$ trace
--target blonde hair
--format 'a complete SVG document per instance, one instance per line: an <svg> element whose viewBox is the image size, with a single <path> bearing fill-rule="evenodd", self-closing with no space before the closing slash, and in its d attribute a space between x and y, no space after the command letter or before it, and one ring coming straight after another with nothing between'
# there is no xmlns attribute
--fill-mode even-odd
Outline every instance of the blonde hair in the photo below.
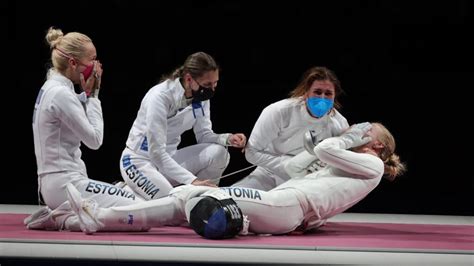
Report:
<svg viewBox="0 0 474 266"><path fill-rule="evenodd" d="M339 80L333 71L325 67L312 67L305 72L302 77L299 83L290 93L290 98L295 98L303 96L311 87L314 81L318 80L319 81L324 81L326 80L331 82L334 86L335 90L334 106L337 110L342 107L338 100L338 96L343 93L343 91Z"/></svg>
<svg viewBox="0 0 474 266"><path fill-rule="evenodd" d="M67 69L68 65L68 59L73 58L80 59L86 56L86 44L93 41L87 36L81 33L75 32L71 32L64 35L61 29L57 29L50 27L47 33L45 38L50 47L51 51L51 61L53 65L54 69L62 73Z"/></svg>
<svg viewBox="0 0 474 266"><path fill-rule="evenodd" d="M393 136L386 127L379 123L372 123L380 127L381 133L377 139L384 145L384 148L380 151L379 156L384 164L384 172L385 178L391 181L395 180L396 177L402 174L406 171L406 167L404 163L402 163L399 157L395 152L396 145L395 140Z"/></svg>

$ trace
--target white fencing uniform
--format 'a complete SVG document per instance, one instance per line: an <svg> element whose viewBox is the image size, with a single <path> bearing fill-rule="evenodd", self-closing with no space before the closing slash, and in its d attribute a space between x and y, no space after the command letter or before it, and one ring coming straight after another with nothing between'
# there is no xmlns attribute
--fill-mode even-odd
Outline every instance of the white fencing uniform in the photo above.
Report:
<svg viewBox="0 0 474 266"><path fill-rule="evenodd" d="M185 90L178 79L172 80L167 80L151 88L143 99L135 121L130 131L128 139L120 161L120 167L123 179L137 193L146 199L156 199L167 195L173 186L180 184L190 184L197 178L201 180L210 179L215 179L221 176L228 164L230 156L225 147L228 137L232 134L217 134L213 132L210 117L210 100L204 101L197 105L187 103L184 94ZM190 146L177 150L182 134L192 128L198 144Z"/></svg>
<svg viewBox="0 0 474 266"><path fill-rule="evenodd" d="M84 198L93 198L103 207L127 205L138 202L134 194L103 182L93 180L88 178L85 165L81 158L81 152L80 148L81 142L91 149L97 149L101 146L103 138L103 121L101 103L98 98L87 98L84 94L76 95L73 84L70 80L54 70L50 70L47 80L40 90L36 100L33 118L33 127L35 151L37 163L39 189L46 204L53 210L67 200L65 192L66 184L72 182L79 190Z"/></svg>
<svg viewBox="0 0 474 266"><path fill-rule="evenodd" d="M384 165L381 159L373 155L364 153L358 153L346 150L346 145L342 139L338 137L325 139L315 148L316 156L327 165L322 170L302 176L306 171L304 164L313 162L309 154L296 156L287 163L297 165L285 168L294 171L289 173L293 178L276 188L269 191L238 187L214 188L199 186L190 186L174 193L169 197L122 207L115 207L107 209L100 209L95 216L102 225L102 229L106 230L112 228L117 229L151 227L175 224L183 221L186 202L192 198L202 196L206 191L220 189L226 192L236 201L243 214L248 216L250 223L249 231L254 233L275 234L282 234L290 232L296 229L304 231L316 228L325 223L326 219L343 212L361 200L378 185L384 172ZM129 217L133 217L132 224Z"/></svg>
<svg viewBox="0 0 474 266"><path fill-rule="evenodd" d="M312 155L305 151L290 159L285 167L292 178L286 182L268 192L245 188L224 188L238 204L244 215L248 215L250 222L250 232L260 233L280 234L290 232L296 229L301 230L311 230L324 224L326 220L350 208L370 193L379 183L384 172L384 164L378 157L369 154L352 152L345 149L345 143L337 136L323 141L315 148L316 156ZM318 171L308 174L308 166L314 162L316 157L328 165Z"/></svg>
<svg viewBox="0 0 474 266"><path fill-rule="evenodd" d="M306 199L301 205L305 214L303 224L303 229L311 229L316 228L322 224L328 219L348 209L363 199L379 184L384 173L384 164L379 157L365 153L358 153L347 150L344 142L338 137L334 137L325 140L316 146L315 151L317 157L323 162L328 165L320 170L301 177L297 172L291 172L289 173L293 178L271 191L270 193L278 191L297 190L303 194ZM296 157L288 163L291 164L301 164L301 159ZM302 168L303 174L306 170ZM287 169L292 168L287 166Z"/></svg>
<svg viewBox="0 0 474 266"><path fill-rule="evenodd" d="M285 162L297 154L304 150L303 143L303 136L309 130L315 130L317 139L320 140L339 135L349 127L346 119L336 110L320 118L313 118L308 112L303 98L290 98L279 101L268 106L263 110L253 129L247 145L245 154L247 161L258 167L246 177L231 186L253 188L267 191L281 184L290 178L284 169Z"/></svg>

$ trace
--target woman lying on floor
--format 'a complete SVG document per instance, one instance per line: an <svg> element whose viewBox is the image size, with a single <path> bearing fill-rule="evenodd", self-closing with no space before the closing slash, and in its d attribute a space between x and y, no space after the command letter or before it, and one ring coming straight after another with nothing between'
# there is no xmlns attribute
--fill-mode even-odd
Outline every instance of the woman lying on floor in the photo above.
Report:
<svg viewBox="0 0 474 266"><path fill-rule="evenodd" d="M305 151L292 158L285 167L292 179L267 192L248 188L219 188L188 186L183 186L173 189L168 197L121 207L100 208L92 200L83 200L73 185L68 185L68 197L81 222L83 231L89 234L98 231L125 230L129 229L181 224L188 221L195 231L204 237L216 239L233 237L242 230L262 234L285 234L296 230L301 231L313 229L323 225L327 219L345 211L368 195L379 183L384 175L391 181L406 169L395 153L395 141L392 135L381 123L366 123L354 124L340 136L326 139ZM324 169L311 173L312 165L318 158L328 165ZM245 228L249 221L249 227Z"/></svg>

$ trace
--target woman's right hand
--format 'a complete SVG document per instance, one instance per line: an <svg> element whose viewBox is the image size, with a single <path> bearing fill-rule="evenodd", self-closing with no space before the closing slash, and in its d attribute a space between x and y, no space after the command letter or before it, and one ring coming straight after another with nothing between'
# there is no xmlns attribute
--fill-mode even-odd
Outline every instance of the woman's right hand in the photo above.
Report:
<svg viewBox="0 0 474 266"><path fill-rule="evenodd" d="M101 83L101 79L103 72L102 65L99 60L95 60L94 62L94 66L92 74L87 80L88 81L84 80L84 77L82 73L80 75L81 86L86 93L88 97L98 97L98 93L100 88Z"/></svg>
<svg viewBox="0 0 474 266"><path fill-rule="evenodd" d="M209 180L200 180L196 179L190 184L198 186L203 186L216 187L218 186Z"/></svg>
<svg viewBox="0 0 474 266"><path fill-rule="evenodd" d="M349 149L355 147L361 146L371 141L372 139L371 137L367 135L367 132L372 128L372 124L368 122L363 122L365 123L361 123L355 124L353 125L349 128L340 136L343 141L344 141L346 145L346 149Z"/></svg>

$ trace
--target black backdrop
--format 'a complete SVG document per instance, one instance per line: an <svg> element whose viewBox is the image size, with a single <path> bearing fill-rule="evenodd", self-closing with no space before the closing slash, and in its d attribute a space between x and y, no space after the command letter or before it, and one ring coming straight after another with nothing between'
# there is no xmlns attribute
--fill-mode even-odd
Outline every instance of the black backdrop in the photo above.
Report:
<svg viewBox="0 0 474 266"><path fill-rule="evenodd" d="M316 65L327 66L336 72L346 93L342 98L342 112L350 122L381 121L395 134L400 156L408 165L408 172L394 183L383 181L377 189L349 211L359 212L473 215L472 200L473 189L472 172L469 162L472 133L467 129L472 119L466 115L469 104L464 102L474 73L472 47L472 4L468 1L286 1L279 3L268 1L158 1L142 0L86 1L23 1L1 2L1 23L7 46L3 48L3 127L3 172L0 203L19 204L36 204L37 181L31 124L32 111L37 92L44 81L49 52L43 38L49 26L59 27L65 32L78 31L89 35L93 40L104 68L102 99L105 123L105 142L99 151L82 148L90 178L111 182L120 179L118 164L121 152L142 98L148 89L157 83L160 76L180 65L190 53L202 50L214 56L222 68L217 94L212 101L212 119L215 132L243 132L248 136L262 109L269 104L286 97L306 69ZM241 152L231 150L232 160L225 174L249 166ZM246 171L223 180L221 185L229 185L250 172ZM183 145L194 142L192 134L185 134Z"/></svg>

